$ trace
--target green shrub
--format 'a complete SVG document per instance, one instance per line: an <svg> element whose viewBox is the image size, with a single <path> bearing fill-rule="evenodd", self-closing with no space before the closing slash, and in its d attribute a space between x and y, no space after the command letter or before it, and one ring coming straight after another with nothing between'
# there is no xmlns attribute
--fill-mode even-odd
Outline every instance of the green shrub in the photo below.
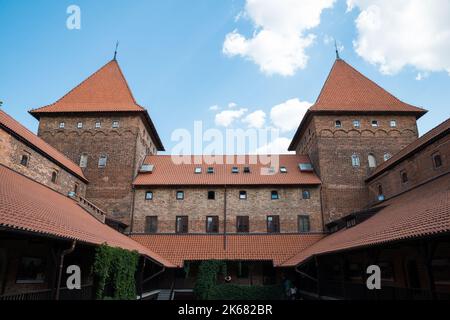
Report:
<svg viewBox="0 0 450 320"><path fill-rule="evenodd" d="M210 290L216 285L217 280L217 276L220 272L222 275L226 275L226 263L222 261L214 260L207 261L202 261L199 267L198 273L194 290L194 293L198 299L203 300L208 300L208 295Z"/></svg>
<svg viewBox="0 0 450 320"><path fill-rule="evenodd" d="M135 250L133 252L119 248L113 248L106 245L97 246L93 269L94 275L97 280L97 288L96 295L97 299L131 300L136 298L135 273L137 269L139 255ZM112 289L113 295L111 296L105 297L105 289L107 286Z"/></svg>
<svg viewBox="0 0 450 320"><path fill-rule="evenodd" d="M214 286L214 287L209 290L208 299L211 300L281 300L283 297L283 293L282 286L252 286L246 285L224 284Z"/></svg>

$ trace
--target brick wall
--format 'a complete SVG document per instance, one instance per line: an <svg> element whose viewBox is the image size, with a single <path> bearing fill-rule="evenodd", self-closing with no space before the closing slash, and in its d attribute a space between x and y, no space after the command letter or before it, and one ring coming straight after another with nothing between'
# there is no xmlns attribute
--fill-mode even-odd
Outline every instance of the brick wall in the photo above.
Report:
<svg viewBox="0 0 450 320"><path fill-rule="evenodd" d="M372 205L378 202L378 189L381 184L383 193L386 200L401 193L411 189L416 186L450 171L450 134L430 144L422 150L401 162L374 179L369 184L369 201ZM432 156L438 153L441 157L442 161L442 166L438 168L435 167ZM408 178L408 182L403 183L401 177L403 171L407 173Z"/></svg>
<svg viewBox="0 0 450 320"><path fill-rule="evenodd" d="M18 140L2 129L0 129L0 150L1 152L0 163L34 180L47 186L56 191L66 195L70 192L74 191L75 184L78 184L78 194L81 196L85 196L86 192L86 184L78 178L57 164L47 158L43 155ZM21 164L21 159L24 154L29 156L28 164L25 166ZM53 170L58 172L56 183L51 182Z"/></svg>
<svg viewBox="0 0 450 320"><path fill-rule="evenodd" d="M280 215L280 231L284 233L298 232L298 215L310 215L311 231L316 232L322 231L322 225L320 205L320 193L318 187L304 187L311 191L311 198L307 200L302 199L302 187L279 187L250 188L246 187L233 187L227 189L227 232L236 233L236 216L249 216L250 232L256 233L261 232L267 232L266 219L267 215ZM224 200L224 188L205 187L191 188L182 188L154 187L156 188L136 189L133 232L141 233L145 231L145 216L158 216L158 232L165 233L175 233L176 216L189 215L189 233L206 233L206 217L212 215L219 216L219 232L223 232ZM271 190L277 190L280 196L280 200L271 200ZM247 200L239 200L239 193L242 189L247 191ZM185 195L184 200L176 200L176 191L184 191ZM153 200L145 200L146 191L153 191ZM208 191L215 191L215 200L208 200L207 195Z"/></svg>
<svg viewBox="0 0 450 320"><path fill-rule="evenodd" d="M369 168L368 161L369 154L374 156L377 164L384 162L384 155L388 153L393 155L412 142L417 139L418 134L415 116L381 115L315 115L305 128L296 150L298 154L308 154L322 182L322 192L325 224L348 214L364 209L368 203L368 191L365 180L373 169ZM361 162L359 167L352 167L352 154L357 154ZM354 120L360 120L360 128L356 128L352 125ZM390 127L390 120L396 120L397 125L394 129ZM372 127L371 120L377 120L379 124L377 128ZM341 121L341 128L336 128L334 124L337 120Z"/></svg>
<svg viewBox="0 0 450 320"><path fill-rule="evenodd" d="M85 153L88 157L87 167L82 170L89 181L86 198L102 209L106 211L109 216L130 225L130 215L132 203L132 189L131 184L143 159L147 153L156 153L156 148L140 116L135 114L121 113L112 114L106 113L99 114L71 114L52 116L41 116L38 134L46 141L65 154L76 163L80 162L81 155ZM101 155L107 155L107 163L105 168L99 168L98 163ZM119 121L119 128L112 128L113 121ZM83 122L83 128L77 129L77 122ZM62 121L65 125L63 130L58 127ZM96 122L102 123L100 128L95 127Z"/></svg>

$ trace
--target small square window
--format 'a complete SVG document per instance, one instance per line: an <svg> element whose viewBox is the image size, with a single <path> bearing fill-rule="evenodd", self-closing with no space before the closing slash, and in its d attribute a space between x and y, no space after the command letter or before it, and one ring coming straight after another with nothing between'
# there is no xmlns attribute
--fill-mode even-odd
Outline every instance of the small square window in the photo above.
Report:
<svg viewBox="0 0 450 320"><path fill-rule="evenodd" d="M112 124L112 128L119 128L119 121L113 121Z"/></svg>
<svg viewBox="0 0 450 320"><path fill-rule="evenodd" d="M273 200L277 200L279 199L279 195L278 191L271 191L271 199Z"/></svg>
<svg viewBox="0 0 450 320"><path fill-rule="evenodd" d="M244 173L250 173L250 167L246 166L245 168L244 166Z"/></svg>
<svg viewBox="0 0 450 320"><path fill-rule="evenodd" d="M376 120L372 120L371 124L373 128L374 127L378 127L379 125L378 121Z"/></svg>
<svg viewBox="0 0 450 320"><path fill-rule="evenodd" d="M342 126L342 122L340 120L336 120L335 123L335 127L337 128L341 128Z"/></svg>
<svg viewBox="0 0 450 320"><path fill-rule="evenodd" d="M95 128L98 128L96 129L101 128L101 122L97 121L95 124Z"/></svg>
<svg viewBox="0 0 450 320"><path fill-rule="evenodd" d="M240 191L239 194L239 199L244 200L248 199L247 198L247 192L245 191Z"/></svg>
<svg viewBox="0 0 450 320"><path fill-rule="evenodd" d="M397 121L395 120L391 120L390 123L390 127L393 128L397 127Z"/></svg>
<svg viewBox="0 0 450 320"><path fill-rule="evenodd" d="M177 191L176 195L176 199L179 200L184 200L184 191Z"/></svg>
<svg viewBox="0 0 450 320"><path fill-rule="evenodd" d="M360 121L358 120L354 120L353 123L354 128L360 128Z"/></svg>
<svg viewBox="0 0 450 320"><path fill-rule="evenodd" d="M107 163L107 156L103 155L101 155L98 162L98 167L101 168L105 168Z"/></svg>
<svg viewBox="0 0 450 320"><path fill-rule="evenodd" d="M215 200L215 191L208 191L208 200Z"/></svg>
<svg viewBox="0 0 450 320"><path fill-rule="evenodd" d="M207 172L209 174L213 174L214 172L214 168L212 167L208 167Z"/></svg>
<svg viewBox="0 0 450 320"><path fill-rule="evenodd" d="M83 128L83 123L82 122L78 122L77 124L77 128L79 129Z"/></svg>
<svg viewBox="0 0 450 320"><path fill-rule="evenodd" d="M28 166L29 156L30 155L25 154L23 155L22 155L20 163L21 165L26 167Z"/></svg>
<svg viewBox="0 0 450 320"><path fill-rule="evenodd" d="M310 191L308 190L303 190L302 193L302 198L305 200L310 199L311 195L310 196Z"/></svg>
<svg viewBox="0 0 450 320"><path fill-rule="evenodd" d="M436 153L432 156L433 160L434 168L437 169L441 167L442 167L442 158L440 154L438 153Z"/></svg>
<svg viewBox="0 0 450 320"><path fill-rule="evenodd" d="M153 200L153 192L149 191L147 191L145 195L145 200Z"/></svg>
<svg viewBox="0 0 450 320"><path fill-rule="evenodd" d="M201 174L202 172L202 168L200 167L196 167L195 170L195 174Z"/></svg>
<svg viewBox="0 0 450 320"><path fill-rule="evenodd" d="M65 127L65 123L64 122L60 122L59 127L60 129L64 129Z"/></svg>
<svg viewBox="0 0 450 320"><path fill-rule="evenodd" d="M79 165L81 168L85 168L87 167L88 159L88 155L86 153L82 153L80 157L80 161Z"/></svg>
<svg viewBox="0 0 450 320"><path fill-rule="evenodd" d="M235 174L239 173L239 171L238 167L233 167L232 169L232 173Z"/></svg>
<svg viewBox="0 0 450 320"><path fill-rule="evenodd" d="M281 166L283 167L280 167L280 172L283 173L287 173L287 168L285 166Z"/></svg>

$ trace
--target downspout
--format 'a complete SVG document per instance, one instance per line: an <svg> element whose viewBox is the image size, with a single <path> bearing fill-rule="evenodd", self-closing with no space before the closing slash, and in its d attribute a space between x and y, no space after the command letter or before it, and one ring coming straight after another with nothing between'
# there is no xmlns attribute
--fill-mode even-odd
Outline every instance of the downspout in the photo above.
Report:
<svg viewBox="0 0 450 320"><path fill-rule="evenodd" d="M227 187L228 186L224 185L224 215L223 234L223 246L224 252L227 248L226 229L227 225Z"/></svg>
<svg viewBox="0 0 450 320"><path fill-rule="evenodd" d="M56 291L56 295L55 300L59 300L60 294L60 290L62 274L64 262L64 257L67 255L72 253L75 249L76 244L76 240L74 240L70 248L65 250L61 253L60 260L59 271L58 275L58 279Z"/></svg>
<svg viewBox="0 0 450 320"><path fill-rule="evenodd" d="M319 190L320 196L320 205L322 225L322 231L324 232L326 231L325 228L324 214L323 203L323 199L322 192L323 192L322 188L323 188L321 184L320 186L320 192Z"/></svg>
<svg viewBox="0 0 450 320"><path fill-rule="evenodd" d="M131 235L133 233L134 219L135 201L135 197L136 189L134 185L132 185L132 198L131 215L130 226L130 230L129 234Z"/></svg>

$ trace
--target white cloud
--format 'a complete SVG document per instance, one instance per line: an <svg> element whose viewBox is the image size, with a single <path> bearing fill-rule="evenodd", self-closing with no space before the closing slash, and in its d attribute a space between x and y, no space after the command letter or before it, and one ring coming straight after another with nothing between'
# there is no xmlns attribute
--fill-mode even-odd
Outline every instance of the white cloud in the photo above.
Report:
<svg viewBox="0 0 450 320"><path fill-rule="evenodd" d="M247 124L249 128L255 128L259 129L264 127L265 122L266 114L265 112L261 110L257 110L257 111L251 113L246 116L242 121Z"/></svg>
<svg viewBox="0 0 450 320"><path fill-rule="evenodd" d="M219 126L228 127L236 120L242 117L248 110L244 108L242 108L238 110L225 110L215 115L215 124Z"/></svg>
<svg viewBox="0 0 450 320"><path fill-rule="evenodd" d="M219 106L218 105L214 105L208 108L210 109L208 110L215 111L219 110Z"/></svg>
<svg viewBox="0 0 450 320"><path fill-rule="evenodd" d="M233 102L230 102L228 105L229 108L236 108L237 106L237 104Z"/></svg>
<svg viewBox="0 0 450 320"><path fill-rule="evenodd" d="M257 149L255 153L258 154L284 154L293 153L288 151L288 148L292 140L284 137L279 137L267 144Z"/></svg>
<svg viewBox="0 0 450 320"><path fill-rule="evenodd" d="M415 80L420 81L425 79L428 78L429 74L430 73L424 72L419 72L415 78Z"/></svg>
<svg viewBox="0 0 450 320"><path fill-rule="evenodd" d="M247 0L243 16L249 18L254 24L255 29L252 37L247 38L235 30L226 36L223 46L223 53L228 56L241 56L259 65L261 71L267 74L279 74L285 76L291 76L298 70L306 67L308 60L305 50L313 44L316 35L307 32L319 25L322 11L333 6L335 0Z"/></svg>
<svg viewBox="0 0 450 320"><path fill-rule="evenodd" d="M283 132L291 131L297 129L307 110L312 104L308 102L301 101L297 98L291 99L281 104L274 106L271 110L270 115L272 122L276 128L279 128Z"/></svg>
<svg viewBox="0 0 450 320"><path fill-rule="evenodd" d="M347 0L348 11L358 8L361 12L356 20L358 36L354 43L355 51L368 62L378 65L381 72L385 74L395 74L408 65L415 67L419 71L429 72L444 71L450 72L450 0L426 0Z"/></svg>

